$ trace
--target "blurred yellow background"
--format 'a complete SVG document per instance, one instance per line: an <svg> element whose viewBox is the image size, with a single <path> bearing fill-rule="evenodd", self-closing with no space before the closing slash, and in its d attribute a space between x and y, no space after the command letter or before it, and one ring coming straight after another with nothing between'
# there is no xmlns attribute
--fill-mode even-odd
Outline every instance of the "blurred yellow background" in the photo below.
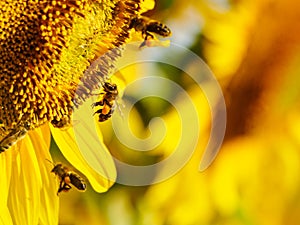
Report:
<svg viewBox="0 0 300 225"><path fill-rule="evenodd" d="M210 128L210 112L203 93L183 71L156 64L156 70L162 76L172 80L183 87L196 105L201 126L201 133L196 150L191 159L176 175L161 183L147 186L135 187L116 184L106 193L101 194L95 193L90 186L87 192L81 193L74 190L60 195L60 225L67 225L205 225L294 225L300 222L300 182L299 178L300 150L300 17L299 3L295 0L234 0L230 1L220 0L157 0L155 9L146 15L162 21L170 27L173 34L170 40L193 51L207 63L220 83L225 97L227 109L227 128L224 142L216 159L210 167L202 173L198 170L200 159L208 140ZM158 162L169 155L177 142L180 121L172 105L161 99L155 98L149 98L139 101L131 112L130 125L132 132L140 138L145 138L149 136L148 124L151 118L159 116L164 120L167 131L165 140L153 150L148 152L136 152L126 147L116 138L109 122L101 124L105 142L114 156L120 160L134 164L148 165ZM140 75L134 73L137 69L133 67L123 71L120 80L128 81L136 78ZM59 154L53 141L51 151L56 154L55 161L65 161ZM135 97L128 94L123 96L124 101L130 101ZM175 101L183 105L180 96L174 96ZM171 90L163 90L171 95Z"/></svg>

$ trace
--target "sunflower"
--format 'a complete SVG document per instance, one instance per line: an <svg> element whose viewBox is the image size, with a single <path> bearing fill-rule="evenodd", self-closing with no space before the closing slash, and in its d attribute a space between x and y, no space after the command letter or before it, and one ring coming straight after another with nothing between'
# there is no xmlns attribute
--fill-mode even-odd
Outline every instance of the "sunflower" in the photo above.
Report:
<svg viewBox="0 0 300 225"><path fill-rule="evenodd" d="M45 224L58 224L58 207L59 199L57 195L58 183L50 172L53 166L45 160L52 160L49 152L51 133L66 159L87 177L95 191L102 192L107 191L115 181L116 173L115 167L106 147L100 139L101 149L91 153L96 155L96 160L92 166L86 161L75 141L76 133L73 129L72 118L73 110L81 107L87 99L93 95L93 91L99 89L103 81L109 78L114 68L114 63L122 54L121 48L130 38L130 19L153 7L154 2L150 0L51 0L6 0L0 2L0 109L0 165L2 173L0 180L1 197L0 202L0 224L20 224L24 225ZM96 60L100 58L98 67L86 74L87 68Z"/></svg>

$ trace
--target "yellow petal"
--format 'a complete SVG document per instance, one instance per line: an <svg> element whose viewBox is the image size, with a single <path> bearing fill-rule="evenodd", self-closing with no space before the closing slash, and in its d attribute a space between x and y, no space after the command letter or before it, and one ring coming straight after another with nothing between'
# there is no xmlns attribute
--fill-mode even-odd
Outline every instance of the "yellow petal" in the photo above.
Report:
<svg viewBox="0 0 300 225"><path fill-rule="evenodd" d="M47 176L47 173L41 174L41 167L44 172L46 162L45 158L49 156L49 130L48 133L48 139L45 129L43 135L40 127L34 131L30 131L26 137L15 145L14 148L7 150L12 152L12 157L11 178L10 187L8 197L8 207L12 215L14 224L31 225L38 224L40 212L45 211L48 217L57 217L57 214L52 214L52 209L48 209L46 205L42 205L40 191L44 192L48 199L53 199L55 195L53 193L48 196L48 189L44 187L44 182ZM59 203L57 202L51 206L57 209ZM48 143L44 142L48 140Z"/></svg>
<svg viewBox="0 0 300 225"><path fill-rule="evenodd" d="M2 172L1 171L0 180L0 191L1 195L0 202L0 225L12 225L12 219L8 208L7 207L7 201L9 188L11 173L11 156L12 152L11 151L7 151L0 154L0 168Z"/></svg>
<svg viewBox="0 0 300 225"><path fill-rule="evenodd" d="M1 194L0 203L0 207L6 206L7 204L7 200L9 188L10 181L11 175L11 171L12 165L11 167L12 161L11 163L12 156L12 152L10 151L6 151L0 154L0 168L2 172L1 171L0 180L0 190Z"/></svg>
<svg viewBox="0 0 300 225"><path fill-rule="evenodd" d="M57 225L58 222L59 199L56 194L58 187L57 181L55 176L51 172L52 166L46 159L51 160L51 156L49 152L50 140L51 136L50 135L50 130L48 125L46 125L41 127L34 132L30 132L29 135L34 146L37 158L41 160L38 161L39 164L41 177L43 186L40 191L40 203L41 205L39 213L39 223L37 224Z"/></svg>
<svg viewBox="0 0 300 225"><path fill-rule="evenodd" d="M17 157L13 159L12 176L9 193L8 200L8 206L10 210L13 217L14 224L37 224L38 220L38 215L37 210L40 199L39 198L38 191L41 187L41 176L36 166L37 160L33 158L35 157L33 148L26 137L22 143L18 144L20 147L20 152ZM17 150L16 148L10 150Z"/></svg>
<svg viewBox="0 0 300 225"><path fill-rule="evenodd" d="M145 12L153 9L155 5L155 1L153 0L144 0L143 2L142 0L141 7L141 13L144 13Z"/></svg>
<svg viewBox="0 0 300 225"><path fill-rule="evenodd" d="M13 225L13 224L10 214L9 210L6 206L2 205L1 204L0 211L1 209L0 218L0 225Z"/></svg>
<svg viewBox="0 0 300 225"><path fill-rule="evenodd" d="M51 131L56 142L65 158L77 169L87 177L94 190L98 192L104 192L113 185L116 178L116 171L113 160L101 137L100 138L95 128L93 120L93 114L90 101L85 101L87 102L74 112L74 118L75 122L74 126L66 130L62 130L51 127Z"/></svg>

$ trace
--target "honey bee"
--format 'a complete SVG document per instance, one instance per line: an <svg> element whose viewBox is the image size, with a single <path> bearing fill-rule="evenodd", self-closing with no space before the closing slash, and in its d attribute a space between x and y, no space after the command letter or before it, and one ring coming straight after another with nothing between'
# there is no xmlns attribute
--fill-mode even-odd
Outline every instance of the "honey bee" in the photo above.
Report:
<svg viewBox="0 0 300 225"><path fill-rule="evenodd" d="M70 190L72 185L81 191L85 191L86 189L86 184L84 180L75 172L70 170L69 168L65 166L61 163L57 163L59 164L54 164L54 168L50 171L52 172L60 178L60 182L59 187L57 192L57 196L62 191L66 192ZM49 162L53 164L52 162L48 160Z"/></svg>
<svg viewBox="0 0 300 225"><path fill-rule="evenodd" d="M62 130L65 130L72 126L71 119L69 115L64 115L60 120L54 119L51 121L51 124L54 126L52 127L58 128Z"/></svg>
<svg viewBox="0 0 300 225"><path fill-rule="evenodd" d="M102 122L108 120L112 115L115 109L115 102L117 98L118 94L118 92L117 85L112 83L106 82L105 82L103 86L103 91L101 94L103 99L92 104L92 107L101 106L102 106L101 109L97 110L94 114L99 114L99 122Z"/></svg>
<svg viewBox="0 0 300 225"><path fill-rule="evenodd" d="M15 128L10 131L0 142L0 153L4 152L5 151L22 139L24 138L30 129L30 123L28 122L23 123L25 124L20 124Z"/></svg>
<svg viewBox="0 0 300 225"><path fill-rule="evenodd" d="M132 19L131 20L129 26L130 29L134 29L138 32L141 32L144 39L143 43L140 46L140 48L146 45L148 46L148 40L153 39L154 39L154 37L153 33L154 33L163 37L167 37L171 35L171 30L164 24L156 20L153 20L147 17L143 16L137 16Z"/></svg>

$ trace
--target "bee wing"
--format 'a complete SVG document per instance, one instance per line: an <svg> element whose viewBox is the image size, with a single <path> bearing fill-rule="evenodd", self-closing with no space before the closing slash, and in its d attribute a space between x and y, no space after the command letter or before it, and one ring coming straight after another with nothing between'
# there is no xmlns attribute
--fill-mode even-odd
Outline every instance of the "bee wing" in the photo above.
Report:
<svg viewBox="0 0 300 225"><path fill-rule="evenodd" d="M79 109L75 110L73 116L75 121L79 121L76 125L64 131L51 127L52 134L61 151L67 160L72 163L74 167L86 176L96 192L105 192L114 182L116 178L116 169L112 158L108 150L103 142L101 134L97 133L94 123L92 108L90 106L92 102L89 98Z"/></svg>

